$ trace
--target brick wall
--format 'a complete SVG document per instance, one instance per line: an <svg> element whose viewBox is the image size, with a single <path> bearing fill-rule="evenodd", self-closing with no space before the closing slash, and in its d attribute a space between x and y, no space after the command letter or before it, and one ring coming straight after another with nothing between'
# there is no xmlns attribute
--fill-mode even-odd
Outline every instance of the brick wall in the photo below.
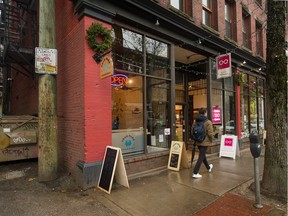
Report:
<svg viewBox="0 0 288 216"><path fill-rule="evenodd" d="M58 139L60 162L60 166L63 166L74 174L77 161L80 160L87 163L102 160L107 145L111 145L112 141L111 131L112 129L111 122L111 78L100 79L99 72L99 66L92 57L95 53L90 49L86 40L86 31L93 22L97 22L89 17L85 17L80 20L74 15L73 4L69 1L57 1L56 12L56 20L61 19L61 22L57 22L57 34L56 38L57 42L59 71L57 77L57 83L58 135ZM110 29L110 25L102 24Z"/></svg>
<svg viewBox="0 0 288 216"><path fill-rule="evenodd" d="M256 17L263 22L263 30L262 34L263 38L263 59L266 60L266 30L265 32L266 26L266 22L265 5L265 1L262 1L262 5L260 5L255 2L251 2L251 0L244 0L242 1L236 1L236 16L237 32L236 41L239 47L241 47L242 43L242 3L248 7L251 14L251 48L251 54L256 55ZM218 28L216 30L220 33L220 37L224 40L225 32L225 27L224 12L225 0L218 0L217 2L218 18L217 23ZM192 0L192 10L194 22L197 26L201 27L202 23L202 0ZM164 7L168 8L170 4L168 0L159 0L159 4Z"/></svg>
<svg viewBox="0 0 288 216"><path fill-rule="evenodd" d="M15 65L13 67L18 69L16 70L12 69L11 76L12 80L8 81L11 85L10 98L10 113L6 113L4 114L17 115L37 115L38 113L38 81L36 77L33 78L31 74L29 78L18 71L23 71L23 73L28 73L19 66Z"/></svg>
<svg viewBox="0 0 288 216"><path fill-rule="evenodd" d="M57 104L58 126L59 166L67 169L73 173L78 160L84 160L84 145L85 141L84 132L84 60L84 52L84 21L82 20L78 21L77 17L74 13L73 3L70 1L56 1L56 20L61 20L61 22L56 22L56 45L58 52L58 64L57 87Z"/></svg>
<svg viewBox="0 0 288 216"><path fill-rule="evenodd" d="M90 162L102 160L104 155L106 146L108 145L112 145L112 97L111 78L100 79L99 70L100 72L99 64L96 63L92 57L95 53L89 47L87 41L84 41L85 49L85 94L85 146L85 161ZM82 33L86 35L86 31L90 26L92 22L99 22L88 17L84 17L85 32ZM111 29L110 25L102 23L107 28Z"/></svg>

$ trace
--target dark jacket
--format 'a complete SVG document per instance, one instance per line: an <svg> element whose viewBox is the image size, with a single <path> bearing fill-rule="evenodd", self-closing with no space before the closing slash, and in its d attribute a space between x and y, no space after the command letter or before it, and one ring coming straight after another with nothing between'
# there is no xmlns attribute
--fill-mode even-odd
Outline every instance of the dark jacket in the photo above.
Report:
<svg viewBox="0 0 288 216"><path fill-rule="evenodd" d="M206 136L203 142L196 142L196 145L201 146L210 146L212 145L213 137L213 129L212 122L209 120L208 119L205 115L200 115L196 118L196 122L205 122L204 124ZM195 120L192 126L192 128L193 128L195 124Z"/></svg>

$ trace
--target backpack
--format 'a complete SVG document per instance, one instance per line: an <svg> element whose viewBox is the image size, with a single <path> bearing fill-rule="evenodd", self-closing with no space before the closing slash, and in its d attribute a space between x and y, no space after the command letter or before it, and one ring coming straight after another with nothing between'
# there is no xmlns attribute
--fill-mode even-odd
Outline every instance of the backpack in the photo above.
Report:
<svg viewBox="0 0 288 216"><path fill-rule="evenodd" d="M193 128L192 129L192 137L195 141L199 142L203 142L206 136L205 128L204 125L205 121L200 121L202 122L195 122L195 124Z"/></svg>

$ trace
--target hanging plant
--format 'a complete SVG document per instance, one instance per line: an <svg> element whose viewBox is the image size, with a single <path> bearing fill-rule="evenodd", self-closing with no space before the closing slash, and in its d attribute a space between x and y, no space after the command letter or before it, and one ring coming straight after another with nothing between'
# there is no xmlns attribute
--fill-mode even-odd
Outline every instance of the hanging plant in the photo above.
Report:
<svg viewBox="0 0 288 216"><path fill-rule="evenodd" d="M92 23L90 27L86 30L87 35L86 38L88 42L89 47L98 54L101 54L108 50L111 46L113 41L113 37L111 35L111 31L108 29L102 26L102 24L96 23Z"/></svg>
<svg viewBox="0 0 288 216"><path fill-rule="evenodd" d="M238 86L241 86L244 82L244 74L240 72L238 72L235 77L235 81Z"/></svg>

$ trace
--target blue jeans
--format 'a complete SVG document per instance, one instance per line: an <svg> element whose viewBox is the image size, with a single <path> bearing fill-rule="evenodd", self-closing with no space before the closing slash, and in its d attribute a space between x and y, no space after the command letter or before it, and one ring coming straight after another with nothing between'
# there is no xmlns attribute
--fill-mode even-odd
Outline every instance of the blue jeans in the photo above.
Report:
<svg viewBox="0 0 288 216"><path fill-rule="evenodd" d="M193 174L197 174L199 172L202 162L204 163L204 164L208 171L210 168L210 167L207 160L206 156L206 152L208 147L206 146L198 146L199 152L199 156L196 164L193 171Z"/></svg>

